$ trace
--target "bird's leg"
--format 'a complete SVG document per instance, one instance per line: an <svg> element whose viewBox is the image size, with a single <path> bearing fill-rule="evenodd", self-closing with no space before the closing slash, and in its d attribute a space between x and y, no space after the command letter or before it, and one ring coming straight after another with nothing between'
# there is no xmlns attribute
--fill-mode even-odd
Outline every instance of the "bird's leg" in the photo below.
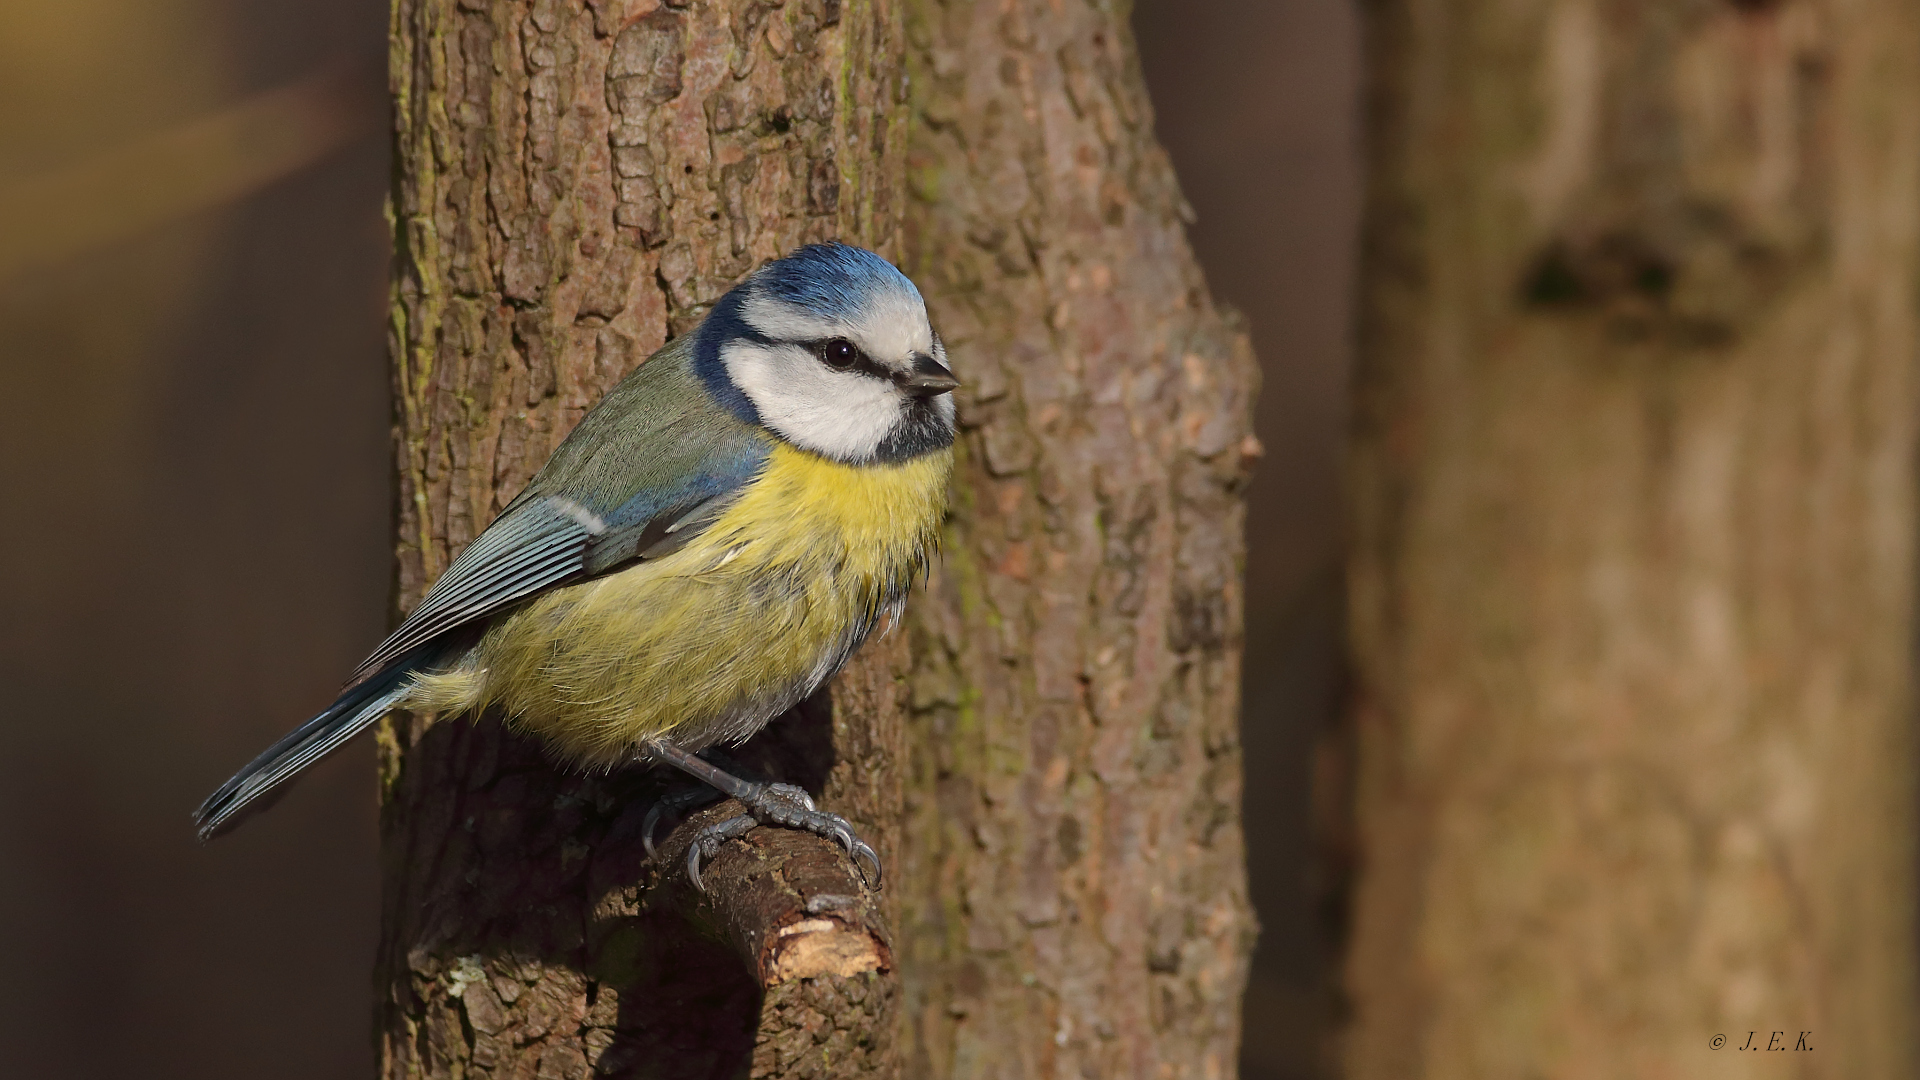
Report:
<svg viewBox="0 0 1920 1080"><path fill-rule="evenodd" d="M798 829L839 842L855 861L872 864L872 885L878 886L882 869L874 849L858 838L849 822L837 814L818 810L808 793L793 785L746 781L668 742L654 742L647 747L648 758L674 766L744 804L747 813L707 826L694 838L688 853L688 874L695 886L705 892L700 875L701 861L715 857L724 841L739 837L758 824Z"/></svg>
<svg viewBox="0 0 1920 1080"><path fill-rule="evenodd" d="M664 794L651 806L641 825L643 845L650 859L657 857L654 833L663 817L670 814L678 816L686 812L724 799L726 795L707 783L696 781L690 785ZM719 748L711 747L699 752L697 756L725 772L738 774L739 768ZM789 789L812 808L810 797L802 789L789 785L772 785L777 788Z"/></svg>

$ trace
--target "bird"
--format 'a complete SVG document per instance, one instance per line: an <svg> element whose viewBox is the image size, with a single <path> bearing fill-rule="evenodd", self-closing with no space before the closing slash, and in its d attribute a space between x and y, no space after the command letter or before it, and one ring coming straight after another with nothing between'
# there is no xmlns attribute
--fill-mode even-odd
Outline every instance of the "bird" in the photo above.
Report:
<svg viewBox="0 0 1920 1080"><path fill-rule="evenodd" d="M898 616L912 585L937 551L953 464L956 380L919 290L901 270L866 248L832 242L808 245L761 266L720 297L697 327L667 343L614 386L585 416L514 499L450 564L416 607L355 669L332 704L267 749L209 796L193 816L202 841L230 831L284 784L396 709L434 714L435 722L491 710L574 767L604 769L634 764L674 766L744 805L746 813L705 828L688 849L688 872L701 888L700 862L758 823L797 828L832 838L879 877L879 859L843 818L816 808L804 789L742 778L713 763L711 750L743 741L827 682L880 624Z"/></svg>

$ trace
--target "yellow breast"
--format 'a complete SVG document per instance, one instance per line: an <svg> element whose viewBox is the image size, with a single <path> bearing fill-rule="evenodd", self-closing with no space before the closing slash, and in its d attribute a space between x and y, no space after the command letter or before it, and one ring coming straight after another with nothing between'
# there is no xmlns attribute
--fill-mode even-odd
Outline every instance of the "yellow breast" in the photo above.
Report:
<svg viewBox="0 0 1920 1080"><path fill-rule="evenodd" d="M836 548L864 571L883 574L902 561L915 562L922 558L935 537L944 508L953 455L947 450L894 464L851 466L778 443L762 476L748 487L734 505L694 544L716 549L750 544L760 549L759 559L775 563L810 552L779 551L790 539L809 538L820 546L819 555Z"/></svg>
<svg viewBox="0 0 1920 1080"><path fill-rule="evenodd" d="M849 466L779 443L762 473L718 520L678 552L586 583L553 590L496 623L458 670L417 678L410 705L452 713L499 705L515 725L544 736L566 755L582 762L611 763L630 757L639 743L665 735L689 749L745 737L826 680L868 633L883 608L899 601L936 544L952 462L950 450L885 465Z"/></svg>

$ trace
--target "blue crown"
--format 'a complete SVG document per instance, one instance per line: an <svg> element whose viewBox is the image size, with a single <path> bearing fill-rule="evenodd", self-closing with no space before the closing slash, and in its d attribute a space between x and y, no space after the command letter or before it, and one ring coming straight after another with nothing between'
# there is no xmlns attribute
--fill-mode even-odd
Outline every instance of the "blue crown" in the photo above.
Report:
<svg viewBox="0 0 1920 1080"><path fill-rule="evenodd" d="M836 242L807 245L788 256L767 265L755 277L755 284L772 297L824 317L843 317L862 308L875 293L886 290L902 292L918 300L921 296L912 282L899 270L877 254L862 248Z"/></svg>

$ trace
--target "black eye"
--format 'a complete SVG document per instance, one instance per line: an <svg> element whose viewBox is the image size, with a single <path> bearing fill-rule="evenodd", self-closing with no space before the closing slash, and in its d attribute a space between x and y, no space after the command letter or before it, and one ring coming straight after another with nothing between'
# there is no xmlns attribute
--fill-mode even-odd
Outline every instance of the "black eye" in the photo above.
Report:
<svg viewBox="0 0 1920 1080"><path fill-rule="evenodd" d="M858 348L844 339L832 339L819 346L820 359L830 366L842 369L850 367L860 358L861 354Z"/></svg>

